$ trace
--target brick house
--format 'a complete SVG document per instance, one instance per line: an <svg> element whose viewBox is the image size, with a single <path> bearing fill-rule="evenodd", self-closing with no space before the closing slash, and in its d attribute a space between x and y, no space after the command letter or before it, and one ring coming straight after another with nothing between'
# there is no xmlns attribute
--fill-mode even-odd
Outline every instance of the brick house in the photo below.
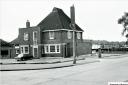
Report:
<svg viewBox="0 0 128 85"><path fill-rule="evenodd" d="M72 41L73 31L71 27L70 28L71 20L63 11L64 10L54 7L51 13L45 18L36 26L32 27L31 28L30 23L27 19L26 26L26 28L19 28L19 33L18 38L17 38L11 42L11 43L15 45L16 54L23 53L27 55L32 55L36 58L43 57L68 57L72 56ZM83 31L76 23L76 28L75 33L76 39L77 55L80 55L87 54L91 53L91 43L87 42L83 42L82 33L83 35Z"/></svg>

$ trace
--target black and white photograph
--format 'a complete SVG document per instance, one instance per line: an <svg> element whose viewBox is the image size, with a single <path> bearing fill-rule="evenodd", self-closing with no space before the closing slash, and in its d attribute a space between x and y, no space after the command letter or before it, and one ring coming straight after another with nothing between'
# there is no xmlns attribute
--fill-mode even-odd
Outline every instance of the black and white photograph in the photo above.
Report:
<svg viewBox="0 0 128 85"><path fill-rule="evenodd" d="M128 0L0 0L0 85L128 85Z"/></svg>

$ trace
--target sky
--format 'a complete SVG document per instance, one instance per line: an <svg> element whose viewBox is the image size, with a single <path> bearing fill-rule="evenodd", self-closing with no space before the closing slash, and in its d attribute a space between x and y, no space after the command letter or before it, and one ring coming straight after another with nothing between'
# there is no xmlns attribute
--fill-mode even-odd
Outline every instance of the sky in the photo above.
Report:
<svg viewBox="0 0 128 85"><path fill-rule="evenodd" d="M70 18L70 8L74 3L75 8L76 22L84 31L83 36L84 39L103 40L112 41L126 41L126 39L125 37L121 35L122 29L123 31L123 27L122 25L117 23L117 20L125 13L123 12L128 12L128 0L0 0L0 39L2 39L9 42L13 40L18 37L18 29L26 26L26 21L29 20L31 25L31 26L35 26L41 21L52 11L53 7L56 7L61 8Z"/></svg>

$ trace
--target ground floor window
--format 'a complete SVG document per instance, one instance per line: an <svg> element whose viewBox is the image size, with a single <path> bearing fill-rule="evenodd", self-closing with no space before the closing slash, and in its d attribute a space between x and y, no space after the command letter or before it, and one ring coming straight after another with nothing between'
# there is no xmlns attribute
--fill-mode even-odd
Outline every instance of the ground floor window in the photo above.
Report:
<svg viewBox="0 0 128 85"><path fill-rule="evenodd" d="M23 45L19 47L21 48L20 49L21 53L25 54L29 54L29 45Z"/></svg>
<svg viewBox="0 0 128 85"><path fill-rule="evenodd" d="M20 53L20 47L19 46L15 46L15 53L18 54ZM23 50L22 49L22 51L23 51Z"/></svg>
<svg viewBox="0 0 128 85"><path fill-rule="evenodd" d="M18 49L16 49L16 54L19 54L20 52L20 50Z"/></svg>
<svg viewBox="0 0 128 85"><path fill-rule="evenodd" d="M8 50L1 50L1 55L8 55Z"/></svg>
<svg viewBox="0 0 128 85"><path fill-rule="evenodd" d="M44 46L42 46L42 54L46 53L45 52Z"/></svg>
<svg viewBox="0 0 128 85"><path fill-rule="evenodd" d="M22 46L21 49L21 53L24 53L24 50L23 52L24 48Z"/></svg>
<svg viewBox="0 0 128 85"><path fill-rule="evenodd" d="M47 53L60 53L60 44L45 44L44 47L44 52Z"/></svg>
<svg viewBox="0 0 128 85"><path fill-rule="evenodd" d="M51 45L50 48L50 52L56 52L55 47L55 45Z"/></svg>
<svg viewBox="0 0 128 85"><path fill-rule="evenodd" d="M57 45L57 52L60 52L60 47L61 46Z"/></svg>
<svg viewBox="0 0 128 85"><path fill-rule="evenodd" d="M25 53L29 53L29 47L28 47L23 48L25 49Z"/></svg>

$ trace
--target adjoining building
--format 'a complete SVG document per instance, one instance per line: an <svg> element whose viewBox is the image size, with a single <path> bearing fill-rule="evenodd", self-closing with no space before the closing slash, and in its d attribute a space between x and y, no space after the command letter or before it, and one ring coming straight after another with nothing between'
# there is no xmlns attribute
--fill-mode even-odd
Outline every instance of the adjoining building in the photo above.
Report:
<svg viewBox="0 0 128 85"><path fill-rule="evenodd" d="M13 54L12 54L14 50L13 47L13 45L1 39L0 40L0 58L5 58L3 59L9 58L13 58Z"/></svg>
<svg viewBox="0 0 128 85"><path fill-rule="evenodd" d="M26 28L19 28L19 33L18 38L17 38L11 42L15 47L16 55L20 53L22 53L26 55L31 55L35 57L33 58L48 57L68 57L72 56L73 47L72 43L73 35L73 28L72 30L70 23L71 25L71 19L64 13L62 9L54 7L51 13L36 26L31 27L30 24L31 23L27 20L26 24ZM83 36L83 30L76 24L75 23L76 27L75 31L76 43L77 41L76 46L77 50L76 55L90 54L91 52L91 43L87 42L84 42L83 39L82 34Z"/></svg>

